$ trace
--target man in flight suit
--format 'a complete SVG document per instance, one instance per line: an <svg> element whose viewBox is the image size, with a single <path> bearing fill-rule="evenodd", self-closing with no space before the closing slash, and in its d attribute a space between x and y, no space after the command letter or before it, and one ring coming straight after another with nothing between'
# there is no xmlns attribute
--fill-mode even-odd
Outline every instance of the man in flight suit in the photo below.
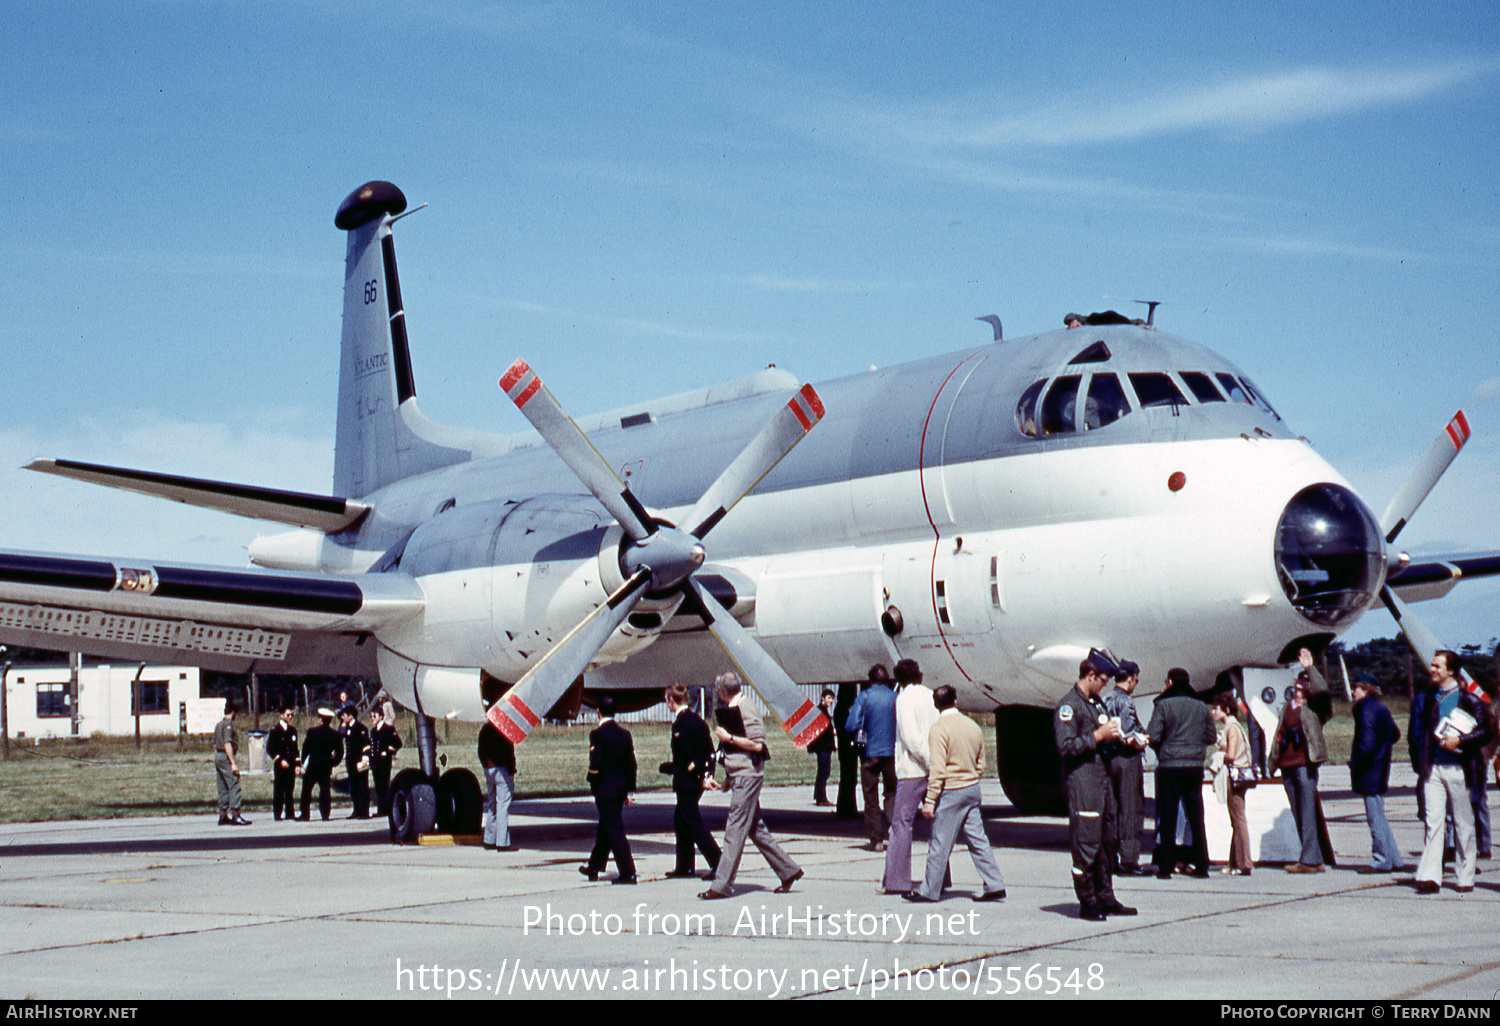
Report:
<svg viewBox="0 0 1500 1026"><path fill-rule="evenodd" d="M1078 682L1057 705L1054 714L1054 740L1062 762L1063 784L1068 805L1073 882L1080 905L1080 919L1103 922L1107 915L1135 915L1137 910L1120 904L1114 896L1105 849L1105 819L1112 821L1113 796L1100 746L1121 739L1120 725L1110 719L1098 698L1101 691L1120 669L1107 654L1094 649L1080 666Z"/></svg>
<svg viewBox="0 0 1500 1026"><path fill-rule="evenodd" d="M1103 747L1106 767L1110 780L1115 814L1114 829L1105 834L1112 838L1106 847L1111 871L1114 875L1143 876L1148 873L1140 864L1140 842L1143 826L1143 751L1146 745L1145 729L1138 717L1132 696L1139 680L1139 665L1129 660L1121 660L1113 689L1103 697L1102 704L1109 716L1120 721L1122 741L1106 743Z"/></svg>

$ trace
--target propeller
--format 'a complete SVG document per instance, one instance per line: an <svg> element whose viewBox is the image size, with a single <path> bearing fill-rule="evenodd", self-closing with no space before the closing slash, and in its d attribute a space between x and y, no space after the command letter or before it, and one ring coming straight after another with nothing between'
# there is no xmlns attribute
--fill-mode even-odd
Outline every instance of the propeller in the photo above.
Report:
<svg viewBox="0 0 1500 1026"><path fill-rule="evenodd" d="M1460 409L1448 423L1410 475L1400 491L1393 497L1381 519L1380 526L1387 543L1392 543L1469 439L1471 430L1465 414Z"/></svg>
<svg viewBox="0 0 1500 1026"><path fill-rule="evenodd" d="M1471 428L1463 411L1459 410L1447 424L1388 505L1380 523L1387 544L1393 543L1471 436ZM1437 651L1447 648L1419 617L1412 614L1405 603L1388 583L1382 583L1380 598L1415 652L1427 664L1431 664ZM1477 687L1466 671L1460 671L1461 685L1472 691Z"/></svg>
<svg viewBox="0 0 1500 1026"><path fill-rule="evenodd" d="M489 719L512 743L520 743L586 667L646 594L672 605L687 602L701 617L752 686L802 747L832 725L779 666L693 576L706 560L705 536L761 481L822 418L825 410L813 386L805 385L791 397L706 490L683 519L686 529L656 522L524 360L517 360L499 381L502 388L548 444L619 523L628 538L619 560L627 581L556 644L489 710Z"/></svg>

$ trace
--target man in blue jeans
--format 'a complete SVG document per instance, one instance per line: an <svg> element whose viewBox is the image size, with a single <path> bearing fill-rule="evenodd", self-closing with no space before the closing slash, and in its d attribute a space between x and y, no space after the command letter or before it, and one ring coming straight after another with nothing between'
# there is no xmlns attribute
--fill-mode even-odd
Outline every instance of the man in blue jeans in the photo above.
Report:
<svg viewBox="0 0 1500 1026"><path fill-rule="evenodd" d="M846 721L846 729L852 736L863 730L865 737L865 753L861 760L861 779L864 801L864 819L870 850L882 852L886 850L887 835L892 821L897 783L895 764L896 730L896 698L887 668L876 663L869 671L870 686L856 698ZM884 792L883 803L881 797L882 785Z"/></svg>
<svg viewBox="0 0 1500 1026"><path fill-rule="evenodd" d="M1363 797L1372 843L1371 865L1360 868L1359 873L1391 873L1404 869L1403 859L1384 812L1384 795L1387 791L1392 748L1402 735L1389 711L1379 700L1378 683L1373 675L1363 672L1355 676L1351 685L1354 702L1352 710L1355 726L1349 765L1352 789Z"/></svg>

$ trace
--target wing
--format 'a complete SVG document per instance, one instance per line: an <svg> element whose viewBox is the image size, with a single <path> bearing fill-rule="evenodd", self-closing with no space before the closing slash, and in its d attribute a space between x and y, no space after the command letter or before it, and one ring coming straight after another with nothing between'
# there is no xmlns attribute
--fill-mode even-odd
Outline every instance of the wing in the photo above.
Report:
<svg viewBox="0 0 1500 1026"><path fill-rule="evenodd" d="M359 521L369 510L364 504L338 497L322 496L59 459L38 459L27 465L26 469L253 518L311 528L331 533L346 529Z"/></svg>
<svg viewBox="0 0 1500 1026"><path fill-rule="evenodd" d="M1438 556L1418 557L1405 565L1394 568L1388 574L1386 582L1404 602L1419 602L1443 597L1462 580L1500 576L1500 551L1458 556Z"/></svg>
<svg viewBox="0 0 1500 1026"><path fill-rule="evenodd" d="M375 674L373 630L418 614L425 603L420 587L407 574L315 575L0 551L0 643L56 650L76 650L107 658L170 660L228 672Z"/></svg>

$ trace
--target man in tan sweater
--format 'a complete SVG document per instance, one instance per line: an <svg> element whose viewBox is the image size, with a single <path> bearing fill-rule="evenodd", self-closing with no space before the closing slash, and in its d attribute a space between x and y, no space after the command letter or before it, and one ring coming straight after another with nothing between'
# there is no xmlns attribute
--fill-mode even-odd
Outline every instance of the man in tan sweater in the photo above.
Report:
<svg viewBox="0 0 1500 1026"><path fill-rule="evenodd" d="M939 715L929 734L929 784L920 814L934 821L928 849L925 877L921 887L903 895L908 901L931 902L939 900L950 853L961 832L984 886L976 901L993 901L1005 898L1004 881L984 830L981 812L981 777L984 768L983 739L980 727L956 709L956 691L947 685L937 688L932 696Z"/></svg>

